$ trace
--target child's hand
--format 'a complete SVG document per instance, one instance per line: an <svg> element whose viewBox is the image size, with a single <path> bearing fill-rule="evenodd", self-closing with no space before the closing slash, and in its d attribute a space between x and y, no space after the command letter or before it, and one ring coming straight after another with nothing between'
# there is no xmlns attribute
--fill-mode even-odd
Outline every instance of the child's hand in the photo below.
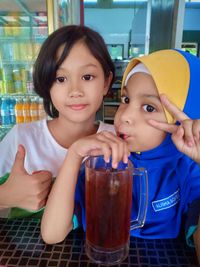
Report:
<svg viewBox="0 0 200 267"><path fill-rule="evenodd" d="M125 141L110 132L105 131L103 132L80 139L73 144L70 148L77 156L82 158L87 156L91 156L104 155L104 161L109 162L110 157L112 154L112 167L115 168L117 167L119 161L122 160L126 163L128 162L128 157L130 153L129 153L127 145Z"/></svg>
<svg viewBox="0 0 200 267"><path fill-rule="evenodd" d="M171 102L168 99L165 95L161 95L160 97L162 103L165 107L175 119L175 120L180 122L180 126L173 124L165 123L152 120L149 120L149 124L156 128L167 132L172 133L172 139L177 148L177 149L191 158L195 161L200 164L200 120L193 120L191 119L183 112Z"/></svg>
<svg viewBox="0 0 200 267"><path fill-rule="evenodd" d="M31 210L37 210L45 206L46 202L51 186L52 180L52 174L48 171L38 171L30 175L27 172L24 167L25 151L24 146L20 145L9 177L7 181L3 184L5 192L7 197L5 200L5 207L17 207L26 209Z"/></svg>

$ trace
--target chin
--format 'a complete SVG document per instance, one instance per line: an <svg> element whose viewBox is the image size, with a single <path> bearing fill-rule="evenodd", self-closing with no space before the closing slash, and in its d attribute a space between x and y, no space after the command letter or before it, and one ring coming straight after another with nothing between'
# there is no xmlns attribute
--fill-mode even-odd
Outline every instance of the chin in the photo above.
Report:
<svg viewBox="0 0 200 267"><path fill-rule="evenodd" d="M132 152L143 152L148 151L155 148L155 146L150 146L152 147L147 146L149 147L139 146L129 146L129 150Z"/></svg>

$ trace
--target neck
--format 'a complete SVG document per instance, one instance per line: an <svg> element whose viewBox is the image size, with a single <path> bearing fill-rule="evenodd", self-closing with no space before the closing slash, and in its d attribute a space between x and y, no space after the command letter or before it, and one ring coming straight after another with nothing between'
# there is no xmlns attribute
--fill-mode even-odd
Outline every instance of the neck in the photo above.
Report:
<svg viewBox="0 0 200 267"><path fill-rule="evenodd" d="M77 140L83 137L90 135L95 134L99 126L95 125L94 120L88 121L89 122L77 123L72 123L68 121L63 121L58 118L57 118L48 122L48 126L49 130L54 138L58 144L65 148L69 148L73 142L74 143Z"/></svg>

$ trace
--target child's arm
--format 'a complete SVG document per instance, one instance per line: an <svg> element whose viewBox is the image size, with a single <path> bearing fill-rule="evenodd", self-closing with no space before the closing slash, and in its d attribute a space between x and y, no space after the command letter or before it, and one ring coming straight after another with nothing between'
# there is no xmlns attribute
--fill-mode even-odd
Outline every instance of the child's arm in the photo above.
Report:
<svg viewBox="0 0 200 267"><path fill-rule="evenodd" d="M24 167L25 151L24 146L20 145L10 174L7 174L8 178L0 187L0 208L7 208L18 207L24 209L31 210L35 211L45 206L47 196L50 190L52 181L52 174L48 171L39 171L32 174L32 175L28 174Z"/></svg>
<svg viewBox="0 0 200 267"><path fill-rule="evenodd" d="M68 153L58 174L54 183L51 191L49 195L44 213L42 218L41 227L41 233L43 240L47 243L51 244L61 242L67 235L72 229L72 219L74 208L74 197L77 178L80 166L82 161L82 157L78 157L74 152L69 149Z"/></svg>
<svg viewBox="0 0 200 267"><path fill-rule="evenodd" d="M173 103L169 101L165 95L161 95L160 97L162 103L175 119L180 122L180 125L170 124L156 121L152 120L149 120L149 124L158 129L168 132L172 134L172 139L178 150L185 154L195 161L199 164L200 164L200 119L198 120L194 120L190 119L187 115L176 107Z"/></svg>
<svg viewBox="0 0 200 267"><path fill-rule="evenodd" d="M197 229L193 235L194 242L197 255L199 264L200 264L200 215L199 218Z"/></svg>
<svg viewBox="0 0 200 267"><path fill-rule="evenodd" d="M41 225L41 232L43 240L47 243L51 244L60 242L64 240L64 239L72 229L72 220L74 209L74 203L75 189L77 181L77 178L82 161L85 156L94 155L104 155L105 161L109 161L110 156L112 152L113 164L114 169L119 162L122 158L127 163L129 153L126 146L125 142L111 133L107 132L103 132L101 133L83 138L75 142L69 149L67 155L59 172L53 186L48 198L47 203L42 220Z"/></svg>

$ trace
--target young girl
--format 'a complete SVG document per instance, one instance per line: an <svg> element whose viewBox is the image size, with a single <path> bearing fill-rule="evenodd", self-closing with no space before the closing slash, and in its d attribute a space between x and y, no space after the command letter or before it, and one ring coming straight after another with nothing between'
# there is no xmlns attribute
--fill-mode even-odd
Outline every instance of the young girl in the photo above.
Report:
<svg viewBox="0 0 200 267"><path fill-rule="evenodd" d="M96 113L100 107L104 96L113 82L114 78L114 66L102 37L96 32L84 26L75 26L66 26L57 30L48 37L42 46L35 64L33 78L35 90L38 95L43 98L45 110L52 120L43 120L25 124L21 124L15 125L2 141L0 145L1 156L0 167L1 186L0 187L0 205L3 216L26 216L25 211L20 210L15 210L8 214L9 208L16 207L35 211L44 207L52 182L52 176L56 177L59 168L64 159L71 144L79 138L99 132L103 130L114 131L113 126L107 124L95 122Z"/></svg>
<svg viewBox="0 0 200 267"><path fill-rule="evenodd" d="M54 243L63 240L72 227L72 218L74 207L74 195L82 210L82 223L85 228L84 183L84 174L79 175L76 194L75 189L77 177L82 160L85 156L103 154L106 162L112 154L113 169L117 167L119 160L127 162L129 153L131 151L129 158L135 167L145 167L148 173L149 185L149 194L147 215L144 227L130 231L131 235L146 238L174 238L178 236L185 216L185 228L187 240L190 243L192 235L197 241L197 228L200 211L200 168L194 160L200 163L200 150L199 121L189 119L189 117L196 119L200 117L200 113L198 101L200 97L198 80L200 75L194 75L200 71L200 60L194 57L175 50L163 50L131 61L126 69L122 83L122 94L120 106L115 117L115 126L118 136L114 136L112 133L104 132L86 137L75 142L69 149L68 154L60 171L48 199L41 227L43 239L48 243ZM177 108L168 101L165 96L159 97L159 93L164 93L176 104ZM172 136L163 131L162 127L172 132ZM167 125L174 121L179 121L179 125ZM132 210L132 220L136 214L133 205Z"/></svg>

